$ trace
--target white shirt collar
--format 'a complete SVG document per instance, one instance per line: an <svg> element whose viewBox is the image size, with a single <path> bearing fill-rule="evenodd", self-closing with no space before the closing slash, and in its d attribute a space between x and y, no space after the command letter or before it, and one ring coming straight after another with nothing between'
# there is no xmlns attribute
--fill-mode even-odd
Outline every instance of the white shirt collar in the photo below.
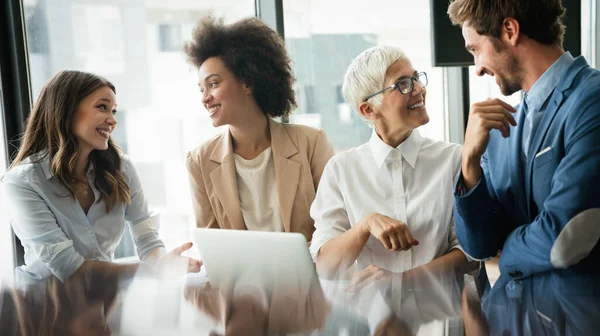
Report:
<svg viewBox="0 0 600 336"><path fill-rule="evenodd" d="M376 134L375 130L373 130L369 143L376 165L380 169L388 156L396 148L413 169L416 163L417 158L422 142L422 138L416 129L411 132L408 138L397 147L395 148L387 144Z"/></svg>

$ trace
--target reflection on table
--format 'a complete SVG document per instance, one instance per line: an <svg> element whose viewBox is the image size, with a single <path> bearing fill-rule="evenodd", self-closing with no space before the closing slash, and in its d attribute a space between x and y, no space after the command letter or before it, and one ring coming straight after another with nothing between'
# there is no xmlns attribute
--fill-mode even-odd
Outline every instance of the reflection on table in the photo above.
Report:
<svg viewBox="0 0 600 336"><path fill-rule="evenodd" d="M445 279L433 276L411 288L386 287L375 284L355 293L348 292L349 279L326 280L315 278L307 286L287 279L268 288L256 286L251 282L239 278L237 282L213 284L202 274L158 279L140 275L132 279L123 279L111 274L91 274L63 283L53 278L26 289L3 288L0 300L0 335L144 335L425 335L593 335L600 327L600 295L577 295L597 291L596 280L580 281L559 291L554 290L552 276L538 276L516 281L507 281L501 277L481 299L475 289L458 276Z"/></svg>

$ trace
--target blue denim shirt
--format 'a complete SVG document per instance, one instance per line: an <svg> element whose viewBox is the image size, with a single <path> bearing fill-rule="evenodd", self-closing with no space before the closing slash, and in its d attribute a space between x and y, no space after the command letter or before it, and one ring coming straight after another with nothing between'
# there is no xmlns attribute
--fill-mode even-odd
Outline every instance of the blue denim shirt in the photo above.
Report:
<svg viewBox="0 0 600 336"><path fill-rule="evenodd" d="M86 215L77 200L70 197L66 189L51 173L48 159L35 163L30 159L6 173L2 180L3 202L15 233L20 239L25 251L25 265L16 269L15 281L27 284L54 275L63 282L70 276L87 260L113 261L114 252L122 237L126 220L137 249L138 255L142 260L150 251L165 245L158 237L158 217L150 213L137 173L127 156L122 156L121 170L129 184L131 200L130 204L116 204L107 214L104 201L94 202ZM94 187L95 173L94 167L90 164L87 176L96 199L100 198L100 192Z"/></svg>

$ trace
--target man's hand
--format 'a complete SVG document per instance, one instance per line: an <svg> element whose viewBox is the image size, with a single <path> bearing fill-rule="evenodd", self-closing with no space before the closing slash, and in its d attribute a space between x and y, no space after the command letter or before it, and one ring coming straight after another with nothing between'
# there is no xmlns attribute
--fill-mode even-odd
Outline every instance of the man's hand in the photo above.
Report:
<svg viewBox="0 0 600 336"><path fill-rule="evenodd" d="M476 185L479 180L481 175L480 162L482 156L487 148L489 142L491 130L495 129L501 132L502 136L506 138L510 136L510 126L516 126L516 122L512 114L517 111L511 105L499 99L487 99L489 100L473 104L470 109L468 122L463 149L462 161L463 179L467 190L471 189Z"/></svg>
<svg viewBox="0 0 600 336"><path fill-rule="evenodd" d="M391 251L405 251L420 243L413 237L406 224L402 222L381 214L374 213L374 214L369 215L363 219L363 229L365 233L369 233L379 240L383 244L385 248Z"/></svg>

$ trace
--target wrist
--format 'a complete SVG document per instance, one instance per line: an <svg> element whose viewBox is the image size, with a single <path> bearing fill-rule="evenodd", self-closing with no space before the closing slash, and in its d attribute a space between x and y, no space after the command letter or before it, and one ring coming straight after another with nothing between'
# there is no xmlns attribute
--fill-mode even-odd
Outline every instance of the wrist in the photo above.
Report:
<svg viewBox="0 0 600 336"><path fill-rule="evenodd" d="M482 155L478 153L475 153L471 151L463 151L462 156L462 167L463 169L471 167L480 166L481 160Z"/></svg>
<svg viewBox="0 0 600 336"><path fill-rule="evenodd" d="M476 155L472 156L465 156L463 159L461 169L462 167L462 179L467 192L477 185L481 176L481 157Z"/></svg>
<svg viewBox="0 0 600 336"><path fill-rule="evenodd" d="M161 258L167 254L166 250L163 246L159 246L154 249L147 254L143 259L143 261L150 262L156 262L161 259Z"/></svg>
<svg viewBox="0 0 600 336"><path fill-rule="evenodd" d="M373 214L371 214L366 216L360 221L359 226L359 230L363 238L368 239L371 233L370 230L370 221Z"/></svg>

